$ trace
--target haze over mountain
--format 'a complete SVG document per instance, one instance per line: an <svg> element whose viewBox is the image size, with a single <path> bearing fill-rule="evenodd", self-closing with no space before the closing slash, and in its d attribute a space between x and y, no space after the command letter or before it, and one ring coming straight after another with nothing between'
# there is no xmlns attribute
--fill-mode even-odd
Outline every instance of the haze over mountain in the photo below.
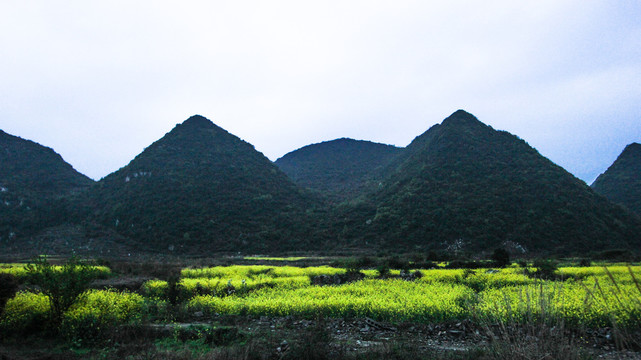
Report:
<svg viewBox="0 0 641 360"><path fill-rule="evenodd" d="M622 204L639 215L641 215L641 144L637 143L632 143L627 146L611 166L602 174L597 178L591 186L598 193L617 203Z"/></svg>
<svg viewBox="0 0 641 360"><path fill-rule="evenodd" d="M74 170L72 166L64 161L62 157L51 149L34 142L11 135L0 130L0 241L7 243L14 238L28 235L47 226L53 226L66 221L67 209L67 201L65 197L83 190L93 184L92 180Z"/></svg>
<svg viewBox="0 0 641 360"><path fill-rule="evenodd" d="M613 204L594 192L583 182L542 156L524 141L504 131L497 131L482 123L471 114L459 110L415 139L395 162L394 167L381 187L360 204L342 207L337 219L336 229L343 229L342 236L357 246L375 243L390 249L466 249L471 251L492 249L500 246L529 251L549 251L559 253L606 249L614 247L632 248L641 245L641 224L633 214Z"/></svg>
<svg viewBox="0 0 641 360"><path fill-rule="evenodd" d="M342 138L335 140L309 145L291 152L276 160L275 164L297 184L327 196L334 201L342 201L357 196L378 183L382 176L382 171L389 162L403 150L395 146L365 141Z"/></svg>
<svg viewBox="0 0 641 360"><path fill-rule="evenodd" d="M304 248L307 238L303 238L305 222L305 210L318 203L313 197L294 184L270 161L250 145L201 116L192 116L147 148L126 166L102 179L88 194L91 218L132 239L144 249L187 251L272 251Z"/></svg>

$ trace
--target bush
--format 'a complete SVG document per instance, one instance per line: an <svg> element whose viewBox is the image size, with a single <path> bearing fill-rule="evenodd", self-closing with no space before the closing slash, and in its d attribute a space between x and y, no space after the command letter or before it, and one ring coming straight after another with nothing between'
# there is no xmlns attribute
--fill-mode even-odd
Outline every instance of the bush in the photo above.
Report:
<svg viewBox="0 0 641 360"><path fill-rule="evenodd" d="M125 292L119 292L100 290L92 290L82 294L79 299L64 315L61 327L61 332L68 338L76 341L81 340L85 342L93 342L100 339L106 330L115 326L139 317L141 312L144 300L141 295Z"/></svg>
<svg viewBox="0 0 641 360"><path fill-rule="evenodd" d="M501 267L501 268L509 265L510 263L510 255L508 251L502 248L498 248L494 250L494 251L491 258L494 263L495 267Z"/></svg>
<svg viewBox="0 0 641 360"><path fill-rule="evenodd" d="M438 267L439 266L435 263L430 261L427 261L423 262L418 262L413 264L413 268L420 269L434 269Z"/></svg>
<svg viewBox="0 0 641 360"><path fill-rule="evenodd" d="M7 301L3 315L0 319L0 328L2 333L9 333L15 335L20 335L28 333L33 333L42 330L46 328L46 322L50 309L48 298L43 294L27 292L19 292L11 299Z"/></svg>
<svg viewBox="0 0 641 360"><path fill-rule="evenodd" d="M408 261L400 259L399 257L391 257L387 259L387 266L391 269L404 270L408 270L410 269L410 265Z"/></svg>
<svg viewBox="0 0 641 360"><path fill-rule="evenodd" d="M580 260L578 264L578 267L588 267L592 266L592 264L590 260L586 258L584 258Z"/></svg>
<svg viewBox="0 0 641 360"><path fill-rule="evenodd" d="M385 278L389 276L390 274L390 268L385 264L381 265L379 265L376 270L377 270L379 279L380 278Z"/></svg>
<svg viewBox="0 0 641 360"><path fill-rule="evenodd" d="M447 269L475 269L484 268L486 265L481 262L471 261L458 260L454 260L450 262L444 267Z"/></svg>
<svg viewBox="0 0 641 360"><path fill-rule="evenodd" d="M87 290L91 281L100 275L98 270L85 262L74 256L67 260L65 264L57 267L49 263L44 256L35 259L33 263L28 264L25 268L27 273L26 277L27 282L37 286L42 293L48 297L50 305L50 319L55 327L62 322L62 317L64 312L71 307L80 295Z"/></svg>
<svg viewBox="0 0 641 360"><path fill-rule="evenodd" d="M19 284L17 279L14 275L5 273L0 273L0 315L2 315L4 307L7 301L13 297L17 291Z"/></svg>
<svg viewBox="0 0 641 360"><path fill-rule="evenodd" d="M556 273L558 266L556 262L551 260L538 259L534 261L533 266L538 269L532 274L535 278L545 279L556 279Z"/></svg>
<svg viewBox="0 0 641 360"><path fill-rule="evenodd" d="M633 261L633 255L631 251L624 249L612 249L610 250L606 250L596 254L593 258L595 260L621 261Z"/></svg>

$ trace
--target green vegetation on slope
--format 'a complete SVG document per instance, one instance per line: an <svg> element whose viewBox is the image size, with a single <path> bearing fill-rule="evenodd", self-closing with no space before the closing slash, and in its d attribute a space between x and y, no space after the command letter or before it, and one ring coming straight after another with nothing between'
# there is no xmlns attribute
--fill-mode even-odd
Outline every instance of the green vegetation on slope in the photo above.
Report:
<svg viewBox="0 0 641 360"><path fill-rule="evenodd" d="M616 160L607 170L607 171L599 176L592 185L593 190L606 197L612 201L623 205L641 216L641 144L633 143L626 147Z"/></svg>
<svg viewBox="0 0 641 360"><path fill-rule="evenodd" d="M1 132L0 159L5 165L0 171L0 246L12 253L28 248L49 253L80 246L96 253L171 252L203 255L213 251L257 253L317 250L348 252L373 252L381 249L398 253L418 251L445 250L451 253L491 252L500 247L522 254L546 252L561 255L589 251L641 249L641 218L594 193L590 187L544 157L517 136L490 128L465 111L457 111L438 125L433 126L404 149L372 142L341 139L305 147L278 159L276 166L250 145L200 116L192 117L155 142L123 168L96 183L77 173L50 149ZM623 154L611 169L626 168L634 174L610 176L630 185L639 168L628 164L636 157ZM611 186L623 197L635 200L635 194L624 193L620 182ZM599 178L594 189L603 188L608 181Z"/></svg>
<svg viewBox="0 0 641 360"><path fill-rule="evenodd" d="M201 253L205 251L272 251L307 248L307 220L306 209L316 206L316 200L296 186L272 163L249 144L232 135L201 116L193 116L151 145L126 166L100 181L89 193L91 217L134 240L144 248L165 251L169 250Z"/></svg>
<svg viewBox="0 0 641 360"><path fill-rule="evenodd" d="M389 162L403 150L394 146L365 141L343 138L307 146L289 153L277 160L275 164L297 184L318 192L328 197L334 201L342 201L355 198L378 184L383 175L382 171Z"/></svg>
<svg viewBox="0 0 641 360"><path fill-rule="evenodd" d="M44 228L61 224L65 222L69 213L69 200L65 197L89 188L93 181L75 170L50 148L41 145L0 131L0 246L9 244L17 238L31 235Z"/></svg>
<svg viewBox="0 0 641 360"><path fill-rule="evenodd" d="M522 140L506 132L494 130L464 111L457 111L440 124L434 126L413 141L402 156L396 159L390 175L379 189L361 203L341 207L336 220L335 231L358 246L376 243L390 249L447 249L451 251L466 251L491 250L500 246L509 247L514 251L547 251L560 254L591 250L602 250L615 247L638 249L641 245L641 223L633 214L611 203L591 190L587 185L544 157Z"/></svg>

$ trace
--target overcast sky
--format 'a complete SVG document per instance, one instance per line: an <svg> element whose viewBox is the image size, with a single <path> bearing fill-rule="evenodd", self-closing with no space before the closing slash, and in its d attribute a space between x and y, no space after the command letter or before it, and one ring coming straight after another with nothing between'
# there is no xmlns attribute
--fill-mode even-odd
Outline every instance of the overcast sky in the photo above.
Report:
<svg viewBox="0 0 641 360"><path fill-rule="evenodd" d="M346 137L406 146L411 140L458 109L467 110L492 127L518 135L544 155L589 184L610 165L627 144L641 141L641 0L442 1L297 1L63 1L0 0L0 130L52 147L80 172L97 180L125 165L146 147L193 114L201 114L254 146L272 160L307 144Z"/></svg>

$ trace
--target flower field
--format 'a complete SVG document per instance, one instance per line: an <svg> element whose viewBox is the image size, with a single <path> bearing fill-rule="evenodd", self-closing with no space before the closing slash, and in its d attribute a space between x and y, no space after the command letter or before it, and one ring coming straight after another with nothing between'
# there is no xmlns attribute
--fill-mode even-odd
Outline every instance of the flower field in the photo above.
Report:
<svg viewBox="0 0 641 360"><path fill-rule="evenodd" d="M344 275L348 270L329 266L310 267L248 265L235 265L204 268L185 268L175 286L180 293L180 308L186 313L261 316L293 316L306 318L327 317L354 318L370 317L379 321L428 323L468 319L478 322L502 323L558 320L578 326L597 327L615 326L641 329L641 266L581 267L558 268L554 281L532 277L533 270L515 266L501 269L441 269L421 270L419 275L404 278L397 269L380 278L378 270L362 270L361 280L338 284L315 285L312 277ZM88 290L64 315L62 326L73 331L99 328L106 325L144 319L145 308L165 309L170 285L164 280L157 279L145 282L138 292L121 292L105 290ZM23 329L46 317L49 306L47 297L34 291L20 291L8 301L0 322L0 326ZM21 267L4 264L0 271L21 275ZM110 269L102 267L101 272L109 275ZM419 270L410 270L406 275Z"/></svg>
<svg viewBox="0 0 641 360"><path fill-rule="evenodd" d="M5 263L0 263L0 273L5 273L13 275L19 278L23 278L27 275L26 264L18 263L7 264ZM111 269L105 266L91 266L91 269L95 271L99 276L104 277L111 275ZM54 266L54 269L58 270L62 269L62 266Z"/></svg>

